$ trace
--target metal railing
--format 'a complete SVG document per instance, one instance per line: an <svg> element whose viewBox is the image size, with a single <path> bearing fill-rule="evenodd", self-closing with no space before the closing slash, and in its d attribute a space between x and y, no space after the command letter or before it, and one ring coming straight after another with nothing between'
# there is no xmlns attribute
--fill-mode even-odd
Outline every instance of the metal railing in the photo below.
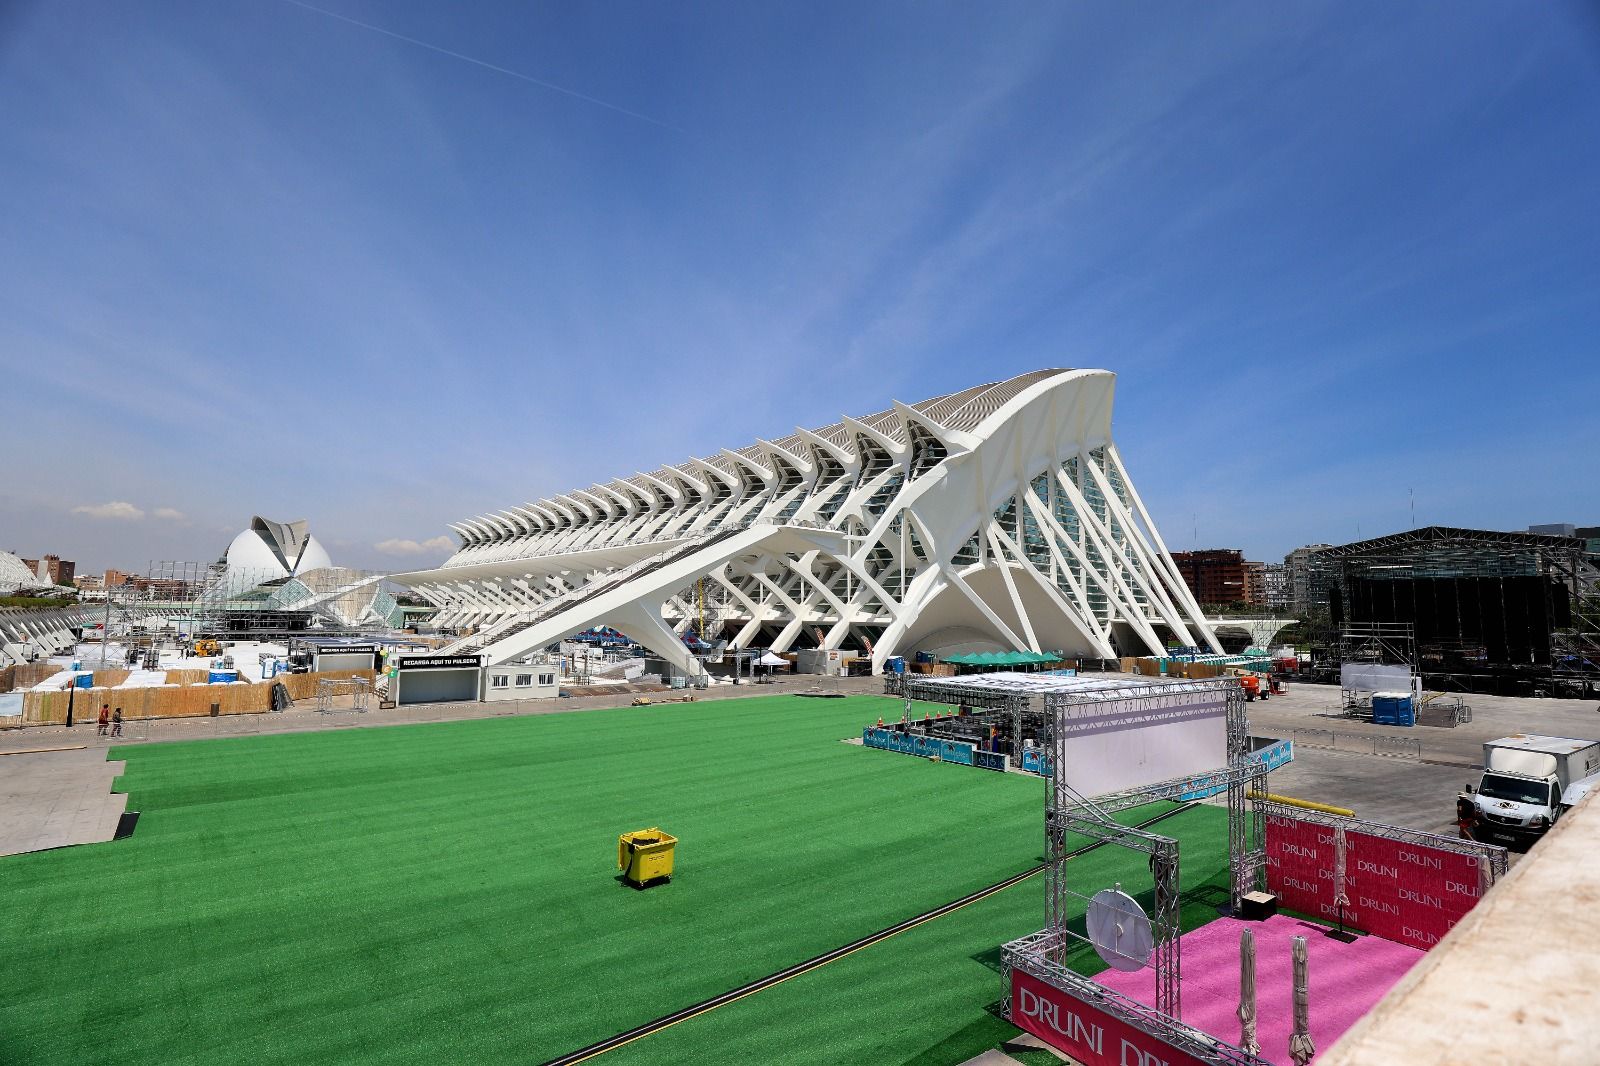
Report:
<svg viewBox="0 0 1600 1066"><path fill-rule="evenodd" d="M1411 737L1361 733L1315 728L1298 728L1293 730L1292 740L1295 746L1354 754L1360 754L1420 760L1422 751L1421 742Z"/></svg>
<svg viewBox="0 0 1600 1066"><path fill-rule="evenodd" d="M318 679L316 696L316 712L327 715L340 708L335 708L334 701L337 697L348 695L352 698L351 705L348 710L359 713L366 713L373 686L363 677L352 677L343 679Z"/></svg>

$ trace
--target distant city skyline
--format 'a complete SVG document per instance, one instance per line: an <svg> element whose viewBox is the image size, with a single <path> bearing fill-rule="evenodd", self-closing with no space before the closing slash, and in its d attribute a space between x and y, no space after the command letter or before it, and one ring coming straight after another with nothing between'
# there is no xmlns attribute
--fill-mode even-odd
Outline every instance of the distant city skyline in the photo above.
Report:
<svg viewBox="0 0 1600 1066"><path fill-rule="evenodd" d="M218 557L253 515L306 520L341 566L415 570L449 554L448 521L753 440L1051 365L1118 373L1116 439L1171 549L1238 547L1252 560L1434 524L1514 530L1546 522L1600 523L1597 481L1600 307L1599 17L1587 6L1466 3L1084 7L610 5L603 7L279 2L238 8L181 0L166 5L17 5L0 13L0 93L22 105L0 114L7 207L0 260L1 548L77 560L81 574Z"/></svg>

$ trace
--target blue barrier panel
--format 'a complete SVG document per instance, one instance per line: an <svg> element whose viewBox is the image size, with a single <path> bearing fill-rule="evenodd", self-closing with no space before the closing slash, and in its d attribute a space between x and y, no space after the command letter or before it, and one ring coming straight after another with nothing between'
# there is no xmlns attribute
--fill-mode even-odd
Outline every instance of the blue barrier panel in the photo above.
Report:
<svg viewBox="0 0 1600 1066"><path fill-rule="evenodd" d="M889 750L931 758L936 757L944 761L965 765L976 765L975 755L979 754L974 744L898 732L893 730L865 727L862 736L864 746ZM989 768L1004 769L1003 764Z"/></svg>
<svg viewBox="0 0 1600 1066"><path fill-rule="evenodd" d="M1271 770L1282 766L1293 760L1292 741L1288 740L1281 740L1251 753L1250 758L1262 765L1264 769Z"/></svg>
<svg viewBox="0 0 1600 1066"><path fill-rule="evenodd" d="M1041 749L1025 749L1022 758L1022 769L1026 772L1034 773L1043 776L1050 776L1050 769L1048 756Z"/></svg>
<svg viewBox="0 0 1600 1066"><path fill-rule="evenodd" d="M977 767L1000 771L1006 770L1006 756L999 753L982 751L973 752L973 765Z"/></svg>
<svg viewBox="0 0 1600 1066"><path fill-rule="evenodd" d="M974 764L974 746L968 743L960 742L944 742L942 758L946 761L970 766Z"/></svg>
<svg viewBox="0 0 1600 1066"><path fill-rule="evenodd" d="M1227 786L1218 784L1203 785L1199 783L1211 780L1208 775L1194 779L1196 786L1186 789L1177 796L1178 801L1188 801L1206 798L1223 792Z"/></svg>

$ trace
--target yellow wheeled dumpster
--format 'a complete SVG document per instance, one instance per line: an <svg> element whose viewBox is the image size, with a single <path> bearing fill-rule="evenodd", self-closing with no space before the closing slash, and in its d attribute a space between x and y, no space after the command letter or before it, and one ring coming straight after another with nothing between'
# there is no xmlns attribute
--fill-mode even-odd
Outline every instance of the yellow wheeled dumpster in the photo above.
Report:
<svg viewBox="0 0 1600 1066"><path fill-rule="evenodd" d="M619 838L618 851L618 865L627 881L637 887L642 888L668 882L673 871L674 849L678 839L654 827L622 834Z"/></svg>

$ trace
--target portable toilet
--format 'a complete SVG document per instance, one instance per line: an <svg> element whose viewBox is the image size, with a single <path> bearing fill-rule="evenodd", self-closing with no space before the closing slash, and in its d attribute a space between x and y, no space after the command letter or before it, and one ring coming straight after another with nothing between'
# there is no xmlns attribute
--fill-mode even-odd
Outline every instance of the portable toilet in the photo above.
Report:
<svg viewBox="0 0 1600 1066"><path fill-rule="evenodd" d="M1390 692L1373 692L1372 699L1373 723L1384 725L1398 725L1397 717L1398 711L1398 693Z"/></svg>

